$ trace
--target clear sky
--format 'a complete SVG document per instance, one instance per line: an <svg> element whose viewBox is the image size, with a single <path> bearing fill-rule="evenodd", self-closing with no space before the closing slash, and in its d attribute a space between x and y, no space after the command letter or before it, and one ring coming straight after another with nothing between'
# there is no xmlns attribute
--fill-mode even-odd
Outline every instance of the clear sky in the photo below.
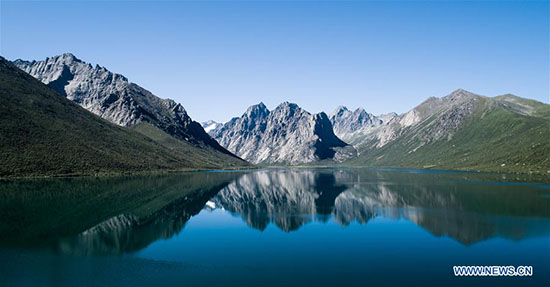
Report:
<svg viewBox="0 0 550 287"><path fill-rule="evenodd" d="M171 98L181 102L195 120L226 121L243 113L247 107L262 101L271 109L284 101L294 102L311 112L332 112L339 104L354 108L361 106L371 113L405 112L431 96L443 97L458 88L489 96L511 93L549 103L550 92L549 23L550 8L549 1L481 2L450 1L412 2L313 1L291 2L203 2L103 2L34 2L1 0L0 8L1 22L0 54L9 59L37 60L69 51L82 60L107 67L111 71L122 74L162 98Z"/></svg>

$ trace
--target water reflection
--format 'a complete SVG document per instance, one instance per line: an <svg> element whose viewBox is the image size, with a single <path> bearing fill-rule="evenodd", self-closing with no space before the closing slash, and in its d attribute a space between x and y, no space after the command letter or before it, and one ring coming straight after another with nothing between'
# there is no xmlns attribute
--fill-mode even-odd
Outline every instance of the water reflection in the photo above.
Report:
<svg viewBox="0 0 550 287"><path fill-rule="evenodd" d="M60 239L54 248L64 254L95 255L119 254L136 251L146 247L151 243L157 240L170 238L182 230L188 220L193 216L199 213L209 198L219 191L220 186L206 190L202 190L176 200L168 204L161 209L150 214L140 216L133 213L122 214L111 218L73 237L65 238Z"/></svg>
<svg viewBox="0 0 550 287"><path fill-rule="evenodd" d="M117 254L136 251L161 238L169 238L178 233L189 219L200 211L207 201L230 182L242 174L238 172L213 173L200 172L174 175L155 175L105 178L86 178L10 181L0 182L0 246L17 247L37 247L46 248L66 254L94 255L101 254Z"/></svg>
<svg viewBox="0 0 550 287"><path fill-rule="evenodd" d="M326 222L332 220L345 227L355 222L366 225L373 218L380 216L411 221L437 236L448 236L464 244L470 244L495 237L502 237L517 240L535 236L550 236L550 199L542 197L547 192L541 184L517 184L495 183L494 175L447 173L417 173L363 169L296 169L292 170L264 170L249 172L226 172L96 179L64 179L41 181L13 181L0 183L1 204L0 209L0 238L3 245L30 247L43 247L65 254L93 255L120 254L141 250L158 239L169 238L180 232L190 218L198 214L206 204L206 209L221 208L242 218L249 227L264 231L271 222L285 232L295 232L310 221Z"/></svg>
<svg viewBox="0 0 550 287"><path fill-rule="evenodd" d="M240 214L249 226L259 229L264 230L270 222L274 222L279 228L285 231L296 230L317 215L325 221L332 212L338 195L347 189L346 185L336 183L336 179L332 173L313 171L260 171L244 175L224 188L212 200L216 205L236 214Z"/></svg>
<svg viewBox="0 0 550 287"><path fill-rule="evenodd" d="M423 174L355 169L342 170L308 170L262 171L246 174L220 191L212 200L217 206L242 217L250 227L263 230L272 222L280 229L288 232L296 230L308 222L314 220L327 221L330 217L344 227L354 222L364 224L378 216L407 219L424 228L437 236L449 236L466 245L496 236L514 239L519 239L531 236L547 236L550 232L550 200L545 200L541 195L544 190L535 184L500 184L479 182L480 179L490 179L495 175L455 174Z"/></svg>

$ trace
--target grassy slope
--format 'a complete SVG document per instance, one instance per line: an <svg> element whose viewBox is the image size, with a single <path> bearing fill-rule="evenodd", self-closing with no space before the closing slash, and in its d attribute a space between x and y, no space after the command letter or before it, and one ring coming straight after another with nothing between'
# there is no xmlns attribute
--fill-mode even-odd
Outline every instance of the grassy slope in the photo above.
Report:
<svg viewBox="0 0 550 287"><path fill-rule="evenodd" d="M235 156L222 153L210 147L197 148L187 143L177 139L156 127L148 123L141 123L130 128L144 135L158 143L169 150L172 155L182 158L196 158L202 167L217 168L228 167L247 166L248 163L237 158Z"/></svg>
<svg viewBox="0 0 550 287"><path fill-rule="evenodd" d="M56 93L48 87L17 68L0 56L0 163L0 176L22 176L72 174L90 174L98 172L124 172L169 169L204 168L220 168L230 165L244 165L245 163L237 159L218 162L212 160L212 156L205 158L206 152L182 142L180 146L186 146L187 153L174 153L170 148L160 145L150 138L131 130L116 126L92 114Z"/></svg>
<svg viewBox="0 0 550 287"><path fill-rule="evenodd" d="M359 158L351 161L350 164L395 167L429 168L493 171L514 172L530 172L547 173L550 169L550 129L549 106L541 103L536 104L536 113L532 116L522 115L505 108L495 106L495 100L484 98L472 117L467 120L451 140L441 140L424 146L410 153L420 143L410 139L414 136L412 131L407 132L397 140L379 149L368 151Z"/></svg>

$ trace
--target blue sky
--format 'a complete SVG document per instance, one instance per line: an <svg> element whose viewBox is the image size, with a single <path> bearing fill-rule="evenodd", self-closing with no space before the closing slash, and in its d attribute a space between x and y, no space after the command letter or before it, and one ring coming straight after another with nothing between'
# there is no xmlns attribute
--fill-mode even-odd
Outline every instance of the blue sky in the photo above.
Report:
<svg viewBox="0 0 550 287"><path fill-rule="evenodd" d="M458 88L489 96L511 93L549 103L550 92L549 23L550 8L548 1L478 2L453 1L365 2L360 1L246 2L148 2L106 2L102 1L82 2L34 2L1 0L0 54L9 59L40 59L70 51L84 61L99 64L126 77L163 98L171 98L183 104L194 119L224 121L242 114L247 107L262 101L271 109L283 101L295 102L310 112L331 112L340 104L351 108L362 107L373 113L405 112L431 96L441 97Z"/></svg>

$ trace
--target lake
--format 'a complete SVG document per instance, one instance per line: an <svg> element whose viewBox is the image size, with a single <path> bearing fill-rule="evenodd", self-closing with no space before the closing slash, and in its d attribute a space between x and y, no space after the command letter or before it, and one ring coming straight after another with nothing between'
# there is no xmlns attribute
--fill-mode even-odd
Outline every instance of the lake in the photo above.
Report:
<svg viewBox="0 0 550 287"><path fill-rule="evenodd" d="M108 177L13 180L0 181L0 275L3 286L396 286L550 286L550 183L526 176L425 170L404 170L361 168L311 168L200 172L176 174ZM491 265L533 266L533 277L454 277L453 265Z"/></svg>

